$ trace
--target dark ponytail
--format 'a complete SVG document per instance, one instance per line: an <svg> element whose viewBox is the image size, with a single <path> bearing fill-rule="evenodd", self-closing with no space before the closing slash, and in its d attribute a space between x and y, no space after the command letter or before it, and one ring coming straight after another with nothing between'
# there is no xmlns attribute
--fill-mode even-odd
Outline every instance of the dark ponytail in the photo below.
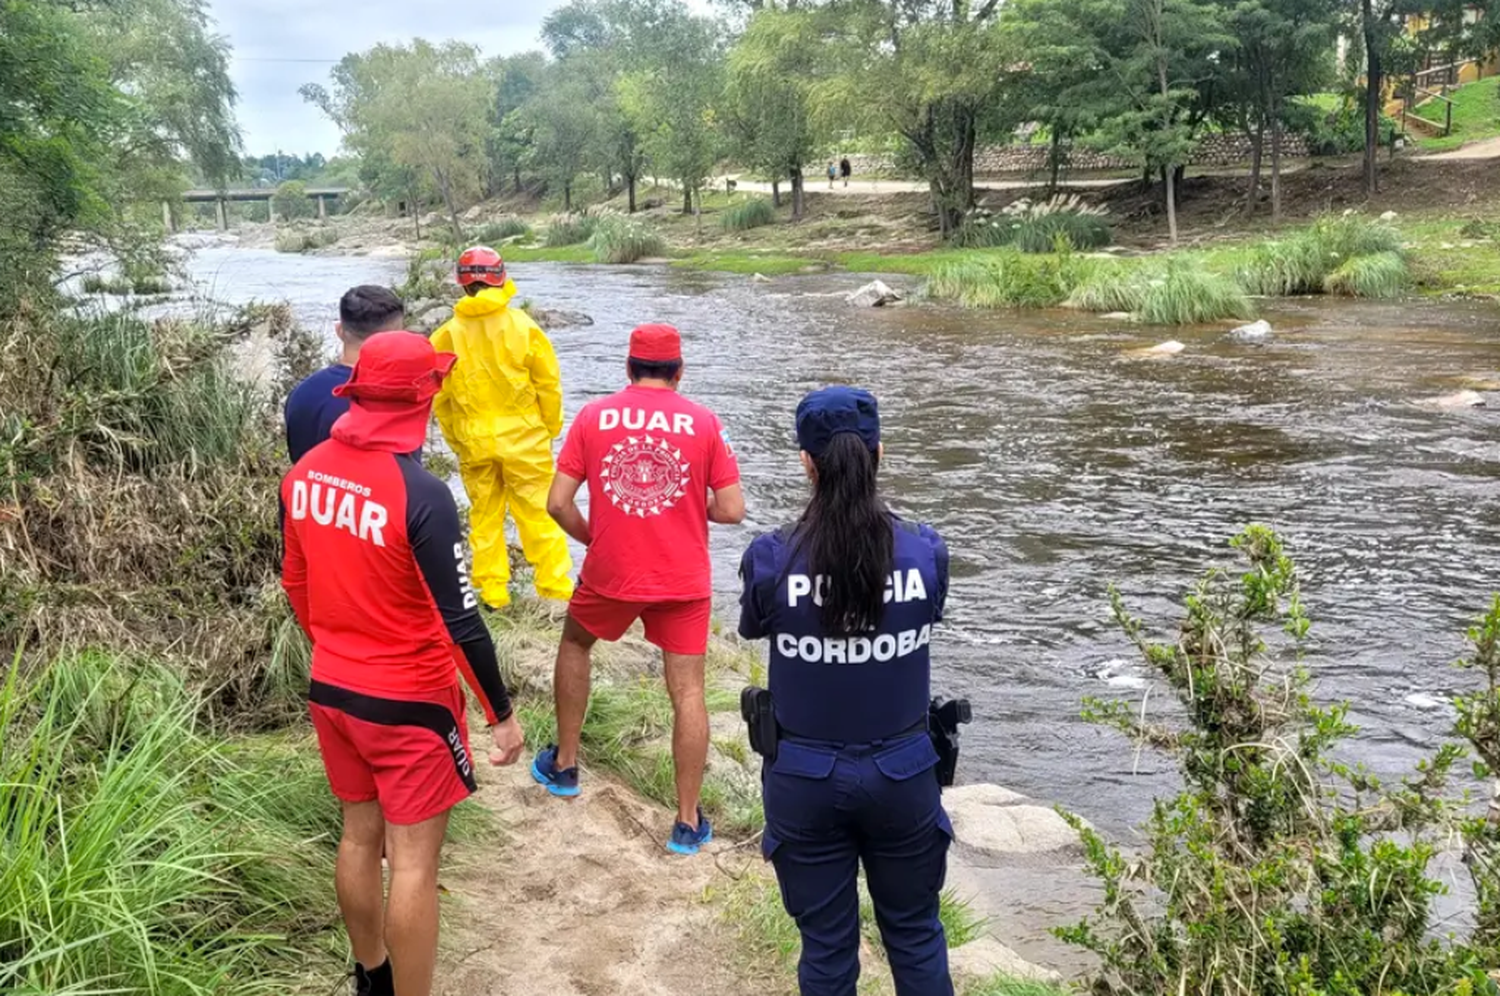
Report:
<svg viewBox="0 0 1500 996"><path fill-rule="evenodd" d="M798 526L798 547L807 554L810 575L825 577L821 618L825 631L837 635L849 635L877 629L883 617L885 588L894 564L894 535L889 513L877 491L878 454L870 451L860 437L851 433L836 434L822 455L814 459L817 475L813 496Z"/></svg>

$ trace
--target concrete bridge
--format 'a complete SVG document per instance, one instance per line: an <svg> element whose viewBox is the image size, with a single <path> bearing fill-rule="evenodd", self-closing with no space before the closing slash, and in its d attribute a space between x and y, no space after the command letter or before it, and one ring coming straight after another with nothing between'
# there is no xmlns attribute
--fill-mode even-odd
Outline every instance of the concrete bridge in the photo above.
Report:
<svg viewBox="0 0 1500 996"><path fill-rule="evenodd" d="M267 203L269 219L276 222L275 209L272 200L276 193L276 188L255 188L253 189L223 190L200 189L186 191L180 199L186 203L215 203L220 230L228 230L227 203L233 201L239 202L262 201ZM349 194L350 189L346 187L313 187L307 189L306 196L317 201L319 219L327 219L327 201ZM163 202L163 218L167 231L175 233L176 227L169 202Z"/></svg>

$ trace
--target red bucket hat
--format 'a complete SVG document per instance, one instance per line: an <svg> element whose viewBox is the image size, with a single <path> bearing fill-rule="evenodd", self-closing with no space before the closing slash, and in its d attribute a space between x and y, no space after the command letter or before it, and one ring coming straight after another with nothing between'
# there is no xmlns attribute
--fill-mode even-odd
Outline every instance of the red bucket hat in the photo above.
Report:
<svg viewBox="0 0 1500 996"><path fill-rule="evenodd" d="M458 360L455 354L437 352L428 339L418 334L405 331L393 331L372 335L363 345L349 381L335 388L333 394L353 400L400 402L415 404L428 401L438 393L444 380Z"/></svg>
<svg viewBox="0 0 1500 996"><path fill-rule="evenodd" d="M630 339L629 358L646 363L673 363L682 361L681 336L676 328L666 324L650 324L640 326L633 331Z"/></svg>

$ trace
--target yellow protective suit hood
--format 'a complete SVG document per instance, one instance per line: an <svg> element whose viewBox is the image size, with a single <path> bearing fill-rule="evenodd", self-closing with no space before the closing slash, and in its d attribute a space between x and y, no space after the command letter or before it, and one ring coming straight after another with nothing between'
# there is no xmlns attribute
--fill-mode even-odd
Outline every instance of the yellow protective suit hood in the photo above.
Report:
<svg viewBox="0 0 1500 996"><path fill-rule="evenodd" d="M434 412L457 457L470 504L473 581L487 604L498 609L509 603L510 564L505 533L506 514L514 519L527 559L533 564L537 592L544 598L565 600L572 595L571 562L565 536L545 510L554 471L552 441L562 432L563 412L559 364L550 340L528 315L509 306L517 290L513 281L500 288L487 288L454 304L454 317L434 333L431 341L439 351L457 353L458 361L434 401Z"/></svg>

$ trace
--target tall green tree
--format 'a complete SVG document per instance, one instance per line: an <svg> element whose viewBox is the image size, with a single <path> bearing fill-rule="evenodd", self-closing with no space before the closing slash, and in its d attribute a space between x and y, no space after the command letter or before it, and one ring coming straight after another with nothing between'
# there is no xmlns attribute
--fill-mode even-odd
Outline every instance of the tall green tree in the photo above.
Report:
<svg viewBox="0 0 1500 996"><path fill-rule="evenodd" d="M491 60L485 68L493 83L494 95L489 112L489 132L486 138L487 171L485 193L492 196L499 193L507 181L512 181L515 193L522 191L521 168L529 153L524 124L512 117L539 92L548 69L545 55L540 52L527 52Z"/></svg>
<svg viewBox="0 0 1500 996"><path fill-rule="evenodd" d="M563 190L565 210L573 210L573 189L576 178L599 160L598 150L601 137L601 120L586 82L571 73L569 64L555 64L549 69L544 86L516 113L529 138L528 164L542 174L551 185Z"/></svg>
<svg viewBox="0 0 1500 996"><path fill-rule="evenodd" d="M784 178L790 181L794 219L801 219L805 213L804 170L823 140L816 116L818 88L821 84L822 15L818 12L763 10L755 15L728 55L726 92L723 104L724 126L740 162L761 170L777 180Z"/></svg>
<svg viewBox="0 0 1500 996"><path fill-rule="evenodd" d="M312 83L302 88L303 97L321 108L343 130L345 146L357 154L378 153L394 167L427 177L443 204L456 238L463 239L457 203L480 194L486 167L484 122L493 97L489 78L484 74L476 47L452 41L436 45L418 38L409 45L379 45L367 52L347 55L331 73L331 90Z"/></svg>

